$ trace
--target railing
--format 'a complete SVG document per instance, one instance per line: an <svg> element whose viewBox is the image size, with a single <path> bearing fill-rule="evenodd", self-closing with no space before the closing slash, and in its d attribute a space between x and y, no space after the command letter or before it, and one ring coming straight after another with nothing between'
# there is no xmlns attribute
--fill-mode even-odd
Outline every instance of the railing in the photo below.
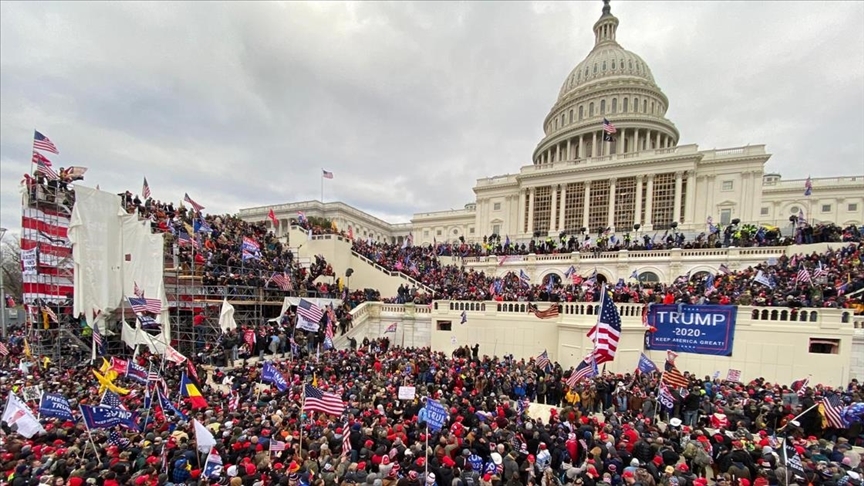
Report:
<svg viewBox="0 0 864 486"><path fill-rule="evenodd" d="M380 265L374 262L370 259L352 249L351 254L389 276L400 278L410 283L414 286L423 290L430 294L434 294L433 289L401 272L395 271L391 271Z"/></svg>
<svg viewBox="0 0 864 486"><path fill-rule="evenodd" d="M685 249L675 248L668 250L655 250L647 251L643 250L631 251L626 250L601 252L581 252L546 254L508 255L494 255L463 257L463 263L467 266L475 266L506 265L510 263L524 264L526 262L559 263L565 263L569 264L577 262L596 263L607 262L615 260L628 261L640 259L685 259L722 260L736 260L742 257L764 259L784 255L789 247L734 248L717 249L713 248L697 249Z"/></svg>

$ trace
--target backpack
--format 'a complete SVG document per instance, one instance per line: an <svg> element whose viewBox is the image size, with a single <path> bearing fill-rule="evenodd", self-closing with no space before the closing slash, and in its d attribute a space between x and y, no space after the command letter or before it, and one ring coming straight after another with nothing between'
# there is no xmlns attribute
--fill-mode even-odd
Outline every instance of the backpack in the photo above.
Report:
<svg viewBox="0 0 864 486"><path fill-rule="evenodd" d="M705 451L703 448L697 448L697 450L693 460L694 463L699 466L704 467L708 466L711 462L711 458Z"/></svg>
<svg viewBox="0 0 864 486"><path fill-rule="evenodd" d="M697 447L692 441L687 443L682 454L686 458L692 460L696 456L697 452Z"/></svg>

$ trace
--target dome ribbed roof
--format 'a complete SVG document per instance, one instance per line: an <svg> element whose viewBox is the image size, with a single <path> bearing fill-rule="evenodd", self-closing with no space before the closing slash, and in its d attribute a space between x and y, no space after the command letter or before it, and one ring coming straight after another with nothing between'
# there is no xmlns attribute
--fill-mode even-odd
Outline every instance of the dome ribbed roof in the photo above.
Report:
<svg viewBox="0 0 864 486"><path fill-rule="evenodd" d="M613 77L619 78L625 76L643 79L652 85L657 86L650 69L643 59L636 54L625 49L615 42L607 42L595 47L584 60L576 66L565 80L559 92L559 101L566 97L568 93L593 82Z"/></svg>

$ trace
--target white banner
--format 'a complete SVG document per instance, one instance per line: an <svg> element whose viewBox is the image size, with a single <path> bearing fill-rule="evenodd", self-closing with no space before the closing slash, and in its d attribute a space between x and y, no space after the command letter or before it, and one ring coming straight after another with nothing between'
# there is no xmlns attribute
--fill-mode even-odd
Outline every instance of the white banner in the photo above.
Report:
<svg viewBox="0 0 864 486"><path fill-rule="evenodd" d="M398 390L398 400L414 400L416 393L416 388L413 386L400 386Z"/></svg>
<svg viewBox="0 0 864 486"><path fill-rule="evenodd" d="M37 250L38 249L34 248L29 250L21 250L21 259L23 266L23 275L35 275L38 273L37 268Z"/></svg>

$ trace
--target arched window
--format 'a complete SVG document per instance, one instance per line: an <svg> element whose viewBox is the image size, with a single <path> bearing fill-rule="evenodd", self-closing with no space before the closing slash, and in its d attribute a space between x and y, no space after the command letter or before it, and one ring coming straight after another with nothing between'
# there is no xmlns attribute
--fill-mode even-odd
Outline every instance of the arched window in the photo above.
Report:
<svg viewBox="0 0 864 486"><path fill-rule="evenodd" d="M561 283L562 281L561 277L555 273L551 273L543 277L542 281L542 285L545 287L549 283L550 279L553 285L557 285Z"/></svg>
<svg viewBox="0 0 864 486"><path fill-rule="evenodd" d="M561 126L563 127L565 124L565 115L563 112L561 115Z"/></svg>
<svg viewBox="0 0 864 486"><path fill-rule="evenodd" d="M602 115L606 113L606 105L605 100L601 100L600 105L600 114Z"/></svg>
<svg viewBox="0 0 864 486"><path fill-rule="evenodd" d="M592 117L594 114L594 104L592 101L589 105L589 117Z"/></svg>
<svg viewBox="0 0 864 486"><path fill-rule="evenodd" d="M632 72L633 68L633 63L631 59L629 62L629 68Z"/></svg>
<svg viewBox="0 0 864 486"><path fill-rule="evenodd" d="M648 112L647 107L647 100L643 100L643 107L642 111L643 113L647 113Z"/></svg>
<svg viewBox="0 0 864 486"><path fill-rule="evenodd" d="M660 280L658 275L651 271L644 271L638 275L638 279L640 283L644 284L655 283L659 283Z"/></svg>
<svg viewBox="0 0 864 486"><path fill-rule="evenodd" d="M639 100L638 98L634 98L634 102L633 110L634 112L638 112L639 108Z"/></svg>
<svg viewBox="0 0 864 486"><path fill-rule="evenodd" d="M602 71L606 71L607 65L606 61L603 61L602 66Z"/></svg>
<svg viewBox="0 0 864 486"><path fill-rule="evenodd" d="M617 113L617 98L613 98L612 101L611 109L611 113L613 114Z"/></svg>
<svg viewBox="0 0 864 486"><path fill-rule="evenodd" d="M593 72L596 74L598 70L598 66L595 62L593 69Z"/></svg>
<svg viewBox="0 0 864 486"><path fill-rule="evenodd" d="M573 109L570 109L569 112L569 123L572 124L573 122Z"/></svg>
<svg viewBox="0 0 864 486"><path fill-rule="evenodd" d="M611 69L614 70L616 69L616 60L613 59L611 65Z"/></svg>
<svg viewBox="0 0 864 486"><path fill-rule="evenodd" d="M557 130L559 126L559 122L557 117L556 116L555 123L555 129Z"/></svg>
<svg viewBox="0 0 864 486"><path fill-rule="evenodd" d="M652 101L651 110L652 113L656 114L655 107L655 102Z"/></svg>
<svg viewBox="0 0 864 486"><path fill-rule="evenodd" d="M578 111L578 120L581 121L582 121L583 117L583 106L579 106Z"/></svg>
<svg viewBox="0 0 864 486"><path fill-rule="evenodd" d="M623 97L622 112L626 113L627 112L629 107L628 104L629 99L626 97L624 99Z"/></svg>
<svg viewBox="0 0 864 486"><path fill-rule="evenodd" d="M707 279L709 274L710 273L705 271L701 271L691 275L690 280L692 282L700 283Z"/></svg>

